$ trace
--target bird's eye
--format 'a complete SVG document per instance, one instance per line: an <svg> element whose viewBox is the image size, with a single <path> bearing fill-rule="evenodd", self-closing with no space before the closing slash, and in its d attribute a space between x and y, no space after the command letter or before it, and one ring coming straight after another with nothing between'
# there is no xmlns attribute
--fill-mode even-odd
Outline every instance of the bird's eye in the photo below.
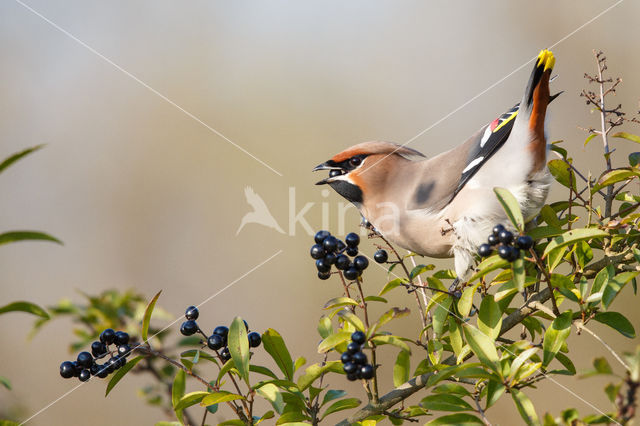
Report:
<svg viewBox="0 0 640 426"><path fill-rule="evenodd" d="M359 157L352 157L349 161L352 166L355 167L359 166L362 162L362 159Z"/></svg>

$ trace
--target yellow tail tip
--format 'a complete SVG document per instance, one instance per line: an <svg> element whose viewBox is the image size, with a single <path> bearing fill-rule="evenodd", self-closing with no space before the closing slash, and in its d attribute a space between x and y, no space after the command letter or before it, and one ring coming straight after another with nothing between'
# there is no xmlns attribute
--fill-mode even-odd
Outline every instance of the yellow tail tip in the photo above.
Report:
<svg viewBox="0 0 640 426"><path fill-rule="evenodd" d="M555 58L552 52L546 49L542 49L538 56L537 66L544 66L543 72L553 68L555 64Z"/></svg>

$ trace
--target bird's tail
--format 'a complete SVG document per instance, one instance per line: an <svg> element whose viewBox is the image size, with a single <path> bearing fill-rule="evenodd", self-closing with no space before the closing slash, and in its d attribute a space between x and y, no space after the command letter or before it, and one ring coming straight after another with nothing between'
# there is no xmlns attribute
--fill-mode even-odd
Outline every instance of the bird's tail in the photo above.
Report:
<svg viewBox="0 0 640 426"><path fill-rule="evenodd" d="M534 159L534 166L533 171L541 170L546 164L546 141L544 125L547 108L548 104L556 97L550 95L549 83L552 70L555 63L555 57L551 51L544 49L539 54L527 85L524 96L520 105L519 116L514 126L514 132L516 127L519 128L527 127L532 137L531 141L528 147Z"/></svg>

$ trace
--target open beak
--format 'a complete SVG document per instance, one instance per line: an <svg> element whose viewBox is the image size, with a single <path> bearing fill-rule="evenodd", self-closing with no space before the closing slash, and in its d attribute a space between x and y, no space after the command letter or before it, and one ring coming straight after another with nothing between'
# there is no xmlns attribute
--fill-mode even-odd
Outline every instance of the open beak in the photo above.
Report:
<svg viewBox="0 0 640 426"><path fill-rule="evenodd" d="M340 170L340 168L335 166L336 165L332 165L330 161L327 161L327 162L320 164L313 169L312 171L314 172L324 170ZM326 178L321 180L316 183L316 185L322 185L327 184L333 181L335 179L332 177L328 177Z"/></svg>

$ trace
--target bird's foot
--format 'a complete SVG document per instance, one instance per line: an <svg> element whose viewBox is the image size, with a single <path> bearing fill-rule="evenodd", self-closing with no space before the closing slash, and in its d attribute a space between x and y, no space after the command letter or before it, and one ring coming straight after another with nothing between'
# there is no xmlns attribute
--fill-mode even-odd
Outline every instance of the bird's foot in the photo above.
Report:
<svg viewBox="0 0 640 426"><path fill-rule="evenodd" d="M467 282L461 282L463 281L458 278L456 278L453 282L449 288L449 292L456 298L460 298L461 296L461 290L465 287L466 283Z"/></svg>

